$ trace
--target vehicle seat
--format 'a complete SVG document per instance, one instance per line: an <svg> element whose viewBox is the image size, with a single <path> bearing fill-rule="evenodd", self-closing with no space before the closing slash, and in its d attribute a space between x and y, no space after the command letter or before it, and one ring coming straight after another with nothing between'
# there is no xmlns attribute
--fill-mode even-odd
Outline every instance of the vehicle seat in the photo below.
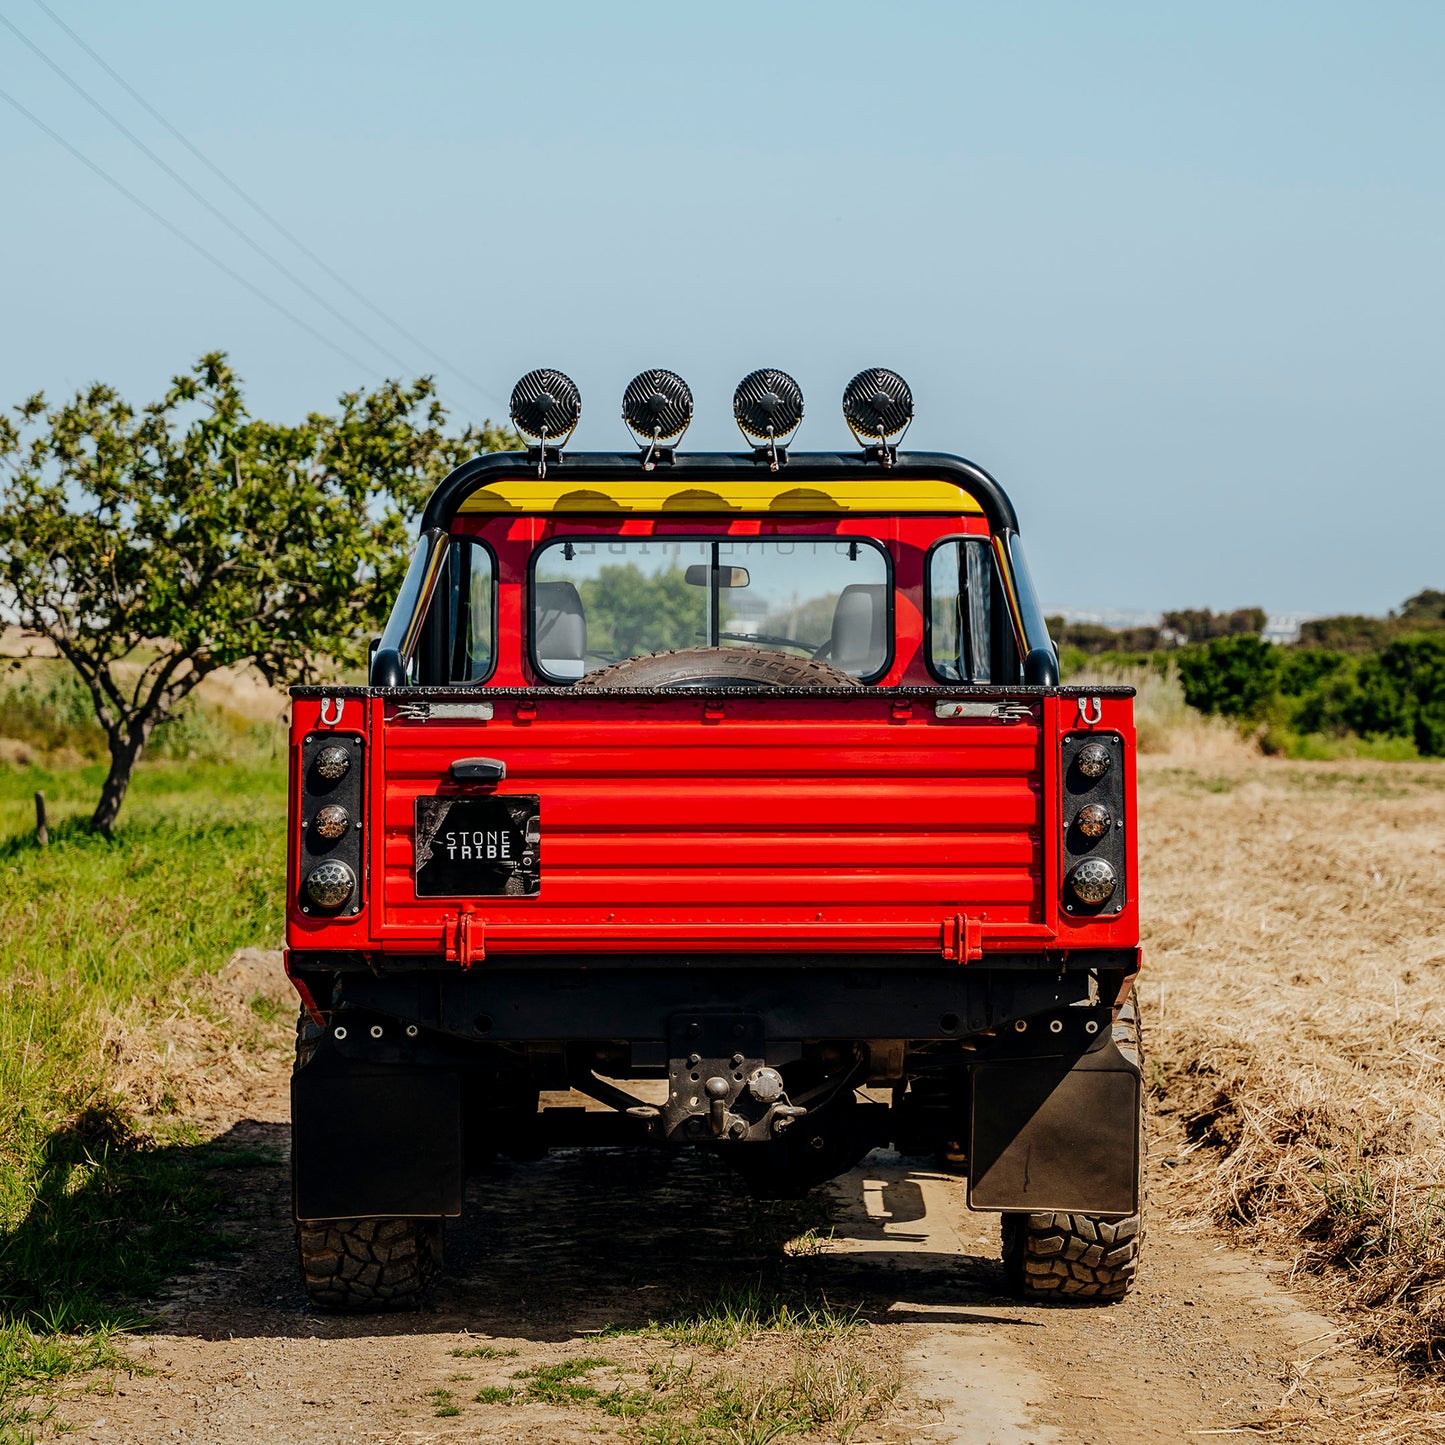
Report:
<svg viewBox="0 0 1445 1445"><path fill-rule="evenodd" d="M887 590L885 584L848 584L843 590L836 603L827 658L832 665L855 676L868 676L881 670L887 656Z"/></svg>
<svg viewBox="0 0 1445 1445"><path fill-rule="evenodd" d="M585 613L576 586L570 581L536 583L534 587L534 653L542 670L552 678L571 681L582 677L586 668L587 630Z"/></svg>

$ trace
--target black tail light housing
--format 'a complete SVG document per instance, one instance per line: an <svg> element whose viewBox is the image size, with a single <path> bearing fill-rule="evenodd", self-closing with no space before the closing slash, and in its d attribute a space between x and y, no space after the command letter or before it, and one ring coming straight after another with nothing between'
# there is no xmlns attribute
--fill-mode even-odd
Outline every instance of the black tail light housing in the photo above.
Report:
<svg viewBox="0 0 1445 1445"><path fill-rule="evenodd" d="M364 812L365 740L359 734L337 731L309 732L302 741L302 779L297 903L303 913L321 917L346 917L360 912L364 899Z"/></svg>
<svg viewBox="0 0 1445 1445"><path fill-rule="evenodd" d="M1127 902L1131 880L1126 876L1128 824L1125 814L1124 745L1120 733L1093 730L1065 735L1061 745L1064 806L1063 871L1063 904L1066 912L1077 917L1107 917L1119 913ZM1099 809L1108 816L1107 826L1100 827ZM1113 886L1101 898L1111 873Z"/></svg>

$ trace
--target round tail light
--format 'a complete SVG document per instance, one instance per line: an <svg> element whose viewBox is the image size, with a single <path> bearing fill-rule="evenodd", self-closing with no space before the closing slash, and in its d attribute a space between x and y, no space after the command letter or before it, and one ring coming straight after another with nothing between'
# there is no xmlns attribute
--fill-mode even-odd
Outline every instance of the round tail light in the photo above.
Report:
<svg viewBox="0 0 1445 1445"><path fill-rule="evenodd" d="M320 863L308 874L304 884L304 891L308 899L317 906L326 909L340 909L352 896L356 887L356 876L348 865L337 860L328 860Z"/></svg>
<svg viewBox="0 0 1445 1445"><path fill-rule="evenodd" d="M1096 906L1106 903L1115 891L1117 884L1117 876L1115 870L1106 860L1096 858L1082 860L1070 873L1068 879L1069 886L1080 902L1090 906Z"/></svg>

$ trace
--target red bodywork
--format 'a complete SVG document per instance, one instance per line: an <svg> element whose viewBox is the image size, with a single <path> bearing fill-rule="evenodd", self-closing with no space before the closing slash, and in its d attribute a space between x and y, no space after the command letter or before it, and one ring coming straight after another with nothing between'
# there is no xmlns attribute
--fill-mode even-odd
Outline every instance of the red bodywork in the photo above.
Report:
<svg viewBox="0 0 1445 1445"><path fill-rule="evenodd" d="M988 532L977 516L872 516L855 514L819 518L682 516L668 519L554 516L457 517L451 530L482 537L497 563L497 667L486 685L456 695L495 702L492 720L459 722L403 719L397 697L355 693L336 699L296 698L292 727L288 944L294 949L438 955L466 966L497 955L679 953L903 952L964 964L986 952L1135 946L1138 934L1135 829L1127 816L1127 904L1115 915L1075 920L1062 910L1064 824L1059 745L1066 734L1096 729L1121 735L1124 798L1134 798L1134 733L1130 698L1104 695L1097 712L1066 692L1035 693L1026 719L938 718L934 702L949 691L927 672L924 659L924 568L928 547L940 538ZM893 564L894 660L885 678L852 694L621 695L534 687L525 646L528 563L539 542L566 535L590 538L662 536L865 536L886 543ZM541 795L543 889L533 898L417 899L413 885L413 808L417 796L445 792L448 764L472 753L505 759L508 773L497 792ZM297 869L301 739L335 725L366 738L365 903L353 917L317 919L299 910ZM934 688L932 697L899 690Z"/></svg>

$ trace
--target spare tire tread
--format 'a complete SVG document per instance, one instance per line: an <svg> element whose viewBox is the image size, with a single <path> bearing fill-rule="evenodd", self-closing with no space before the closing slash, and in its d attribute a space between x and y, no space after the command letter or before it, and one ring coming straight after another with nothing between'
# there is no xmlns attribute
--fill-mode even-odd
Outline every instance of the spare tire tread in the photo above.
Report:
<svg viewBox="0 0 1445 1445"><path fill-rule="evenodd" d="M572 686L581 690L607 690L625 688L655 688L708 682L752 683L760 687L817 688L844 688L855 690L861 686L857 679L826 662L761 648L729 647L666 650L632 657L585 675Z"/></svg>

